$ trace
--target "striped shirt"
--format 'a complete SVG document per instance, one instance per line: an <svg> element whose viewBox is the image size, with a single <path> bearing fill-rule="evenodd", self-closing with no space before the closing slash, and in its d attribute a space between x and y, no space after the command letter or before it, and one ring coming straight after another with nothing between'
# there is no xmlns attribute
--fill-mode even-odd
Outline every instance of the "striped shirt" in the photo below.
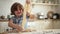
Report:
<svg viewBox="0 0 60 34"><path fill-rule="evenodd" d="M10 19L12 19L14 24L22 25L23 16L20 16L18 19L16 16L11 17ZM28 20L29 16L26 17L27 20ZM15 29L14 27L13 29ZM27 24L27 23L26 23ZM25 26L26 26L26 25ZM26 27L25 27L26 28Z"/></svg>

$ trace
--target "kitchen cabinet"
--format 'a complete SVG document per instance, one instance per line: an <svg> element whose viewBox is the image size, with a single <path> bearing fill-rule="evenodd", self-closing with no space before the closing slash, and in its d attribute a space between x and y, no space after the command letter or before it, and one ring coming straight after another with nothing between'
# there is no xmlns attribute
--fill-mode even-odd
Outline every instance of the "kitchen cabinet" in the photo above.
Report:
<svg viewBox="0 0 60 34"><path fill-rule="evenodd" d="M0 22L0 33L3 32L4 32L7 27L7 22Z"/></svg>
<svg viewBox="0 0 60 34"><path fill-rule="evenodd" d="M4 32L11 27L8 26L8 20L4 21L6 20L0 20L0 33Z"/></svg>
<svg viewBox="0 0 60 34"><path fill-rule="evenodd" d="M40 30L49 29L53 29L53 26L52 19L44 19L40 20L36 20L32 22L28 22L28 27L27 25L28 30L29 28L33 30Z"/></svg>
<svg viewBox="0 0 60 34"><path fill-rule="evenodd" d="M60 19L47 19L43 20L38 21L40 22L40 26L42 27L39 28L44 29L42 28L47 29L60 29Z"/></svg>
<svg viewBox="0 0 60 34"><path fill-rule="evenodd" d="M60 19L55 19L57 20L53 20L53 25L54 27L52 28L56 29L60 29Z"/></svg>
<svg viewBox="0 0 60 34"><path fill-rule="evenodd" d="M52 29L53 27L52 23L53 25L52 20L53 19L43 19L45 20L41 20L39 21L40 25L40 29Z"/></svg>
<svg viewBox="0 0 60 34"><path fill-rule="evenodd" d="M28 24L27 28L29 29L29 28L33 30L39 30L50 29L60 29L60 19L55 19L57 20L51 19L43 19L39 20L35 20L34 22L28 22Z"/></svg>

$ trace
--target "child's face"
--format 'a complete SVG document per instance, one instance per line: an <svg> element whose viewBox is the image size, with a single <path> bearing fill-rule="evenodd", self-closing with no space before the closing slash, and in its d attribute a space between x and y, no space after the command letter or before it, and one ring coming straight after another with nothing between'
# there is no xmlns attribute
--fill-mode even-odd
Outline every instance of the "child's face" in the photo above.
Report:
<svg viewBox="0 0 60 34"><path fill-rule="evenodd" d="M23 11L18 9L18 10L14 12L16 16L21 16L23 13Z"/></svg>

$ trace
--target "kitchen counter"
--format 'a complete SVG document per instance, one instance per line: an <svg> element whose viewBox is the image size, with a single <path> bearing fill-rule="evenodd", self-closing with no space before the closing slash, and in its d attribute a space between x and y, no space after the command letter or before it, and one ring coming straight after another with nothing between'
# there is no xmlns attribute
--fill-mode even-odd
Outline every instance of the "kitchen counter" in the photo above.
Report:
<svg viewBox="0 0 60 34"><path fill-rule="evenodd" d="M31 29L34 30L32 29L37 30L35 29L39 30L39 32L43 29L60 29L60 19L58 20L57 18L56 20L50 19L43 19L39 20L32 20L28 22L28 26L26 27L29 29ZM4 32L7 31L3 29L6 28L7 28L6 25L8 26L8 22L3 22L1 21L0 25L1 23L1 29L0 30L1 32ZM24 31L23 33L25 33ZM2 31L2 30L3 30L4 31ZM33 32L33 31L32 30L32 32ZM36 32L36 31L35 30L35 32ZM22 32L21 31L21 33L22 33ZM31 33L31 32L30 31L30 33Z"/></svg>
<svg viewBox="0 0 60 34"><path fill-rule="evenodd" d="M0 19L0 22L8 22L8 19Z"/></svg>
<svg viewBox="0 0 60 34"><path fill-rule="evenodd" d="M50 29L48 30L42 30L38 31L26 32L20 32L10 33L6 32L1 34L60 34L60 29Z"/></svg>
<svg viewBox="0 0 60 34"><path fill-rule="evenodd" d="M29 19L28 21L37 21L48 20L54 20L52 21L56 20L60 20L60 19L31 19L33 20ZM0 22L8 22L8 19L0 19Z"/></svg>

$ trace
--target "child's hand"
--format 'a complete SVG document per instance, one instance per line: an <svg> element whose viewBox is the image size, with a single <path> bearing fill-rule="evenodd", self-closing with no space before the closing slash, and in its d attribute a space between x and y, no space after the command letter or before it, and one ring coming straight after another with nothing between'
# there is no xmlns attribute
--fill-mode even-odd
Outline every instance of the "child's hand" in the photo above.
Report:
<svg viewBox="0 0 60 34"><path fill-rule="evenodd" d="M22 32L31 32L31 29L25 29L27 30L23 30Z"/></svg>
<svg viewBox="0 0 60 34"><path fill-rule="evenodd" d="M30 13L26 12L28 13L25 15L30 16Z"/></svg>
<svg viewBox="0 0 60 34"><path fill-rule="evenodd" d="M22 26L18 26L17 24L17 28L16 28L18 32L22 31L23 30Z"/></svg>

